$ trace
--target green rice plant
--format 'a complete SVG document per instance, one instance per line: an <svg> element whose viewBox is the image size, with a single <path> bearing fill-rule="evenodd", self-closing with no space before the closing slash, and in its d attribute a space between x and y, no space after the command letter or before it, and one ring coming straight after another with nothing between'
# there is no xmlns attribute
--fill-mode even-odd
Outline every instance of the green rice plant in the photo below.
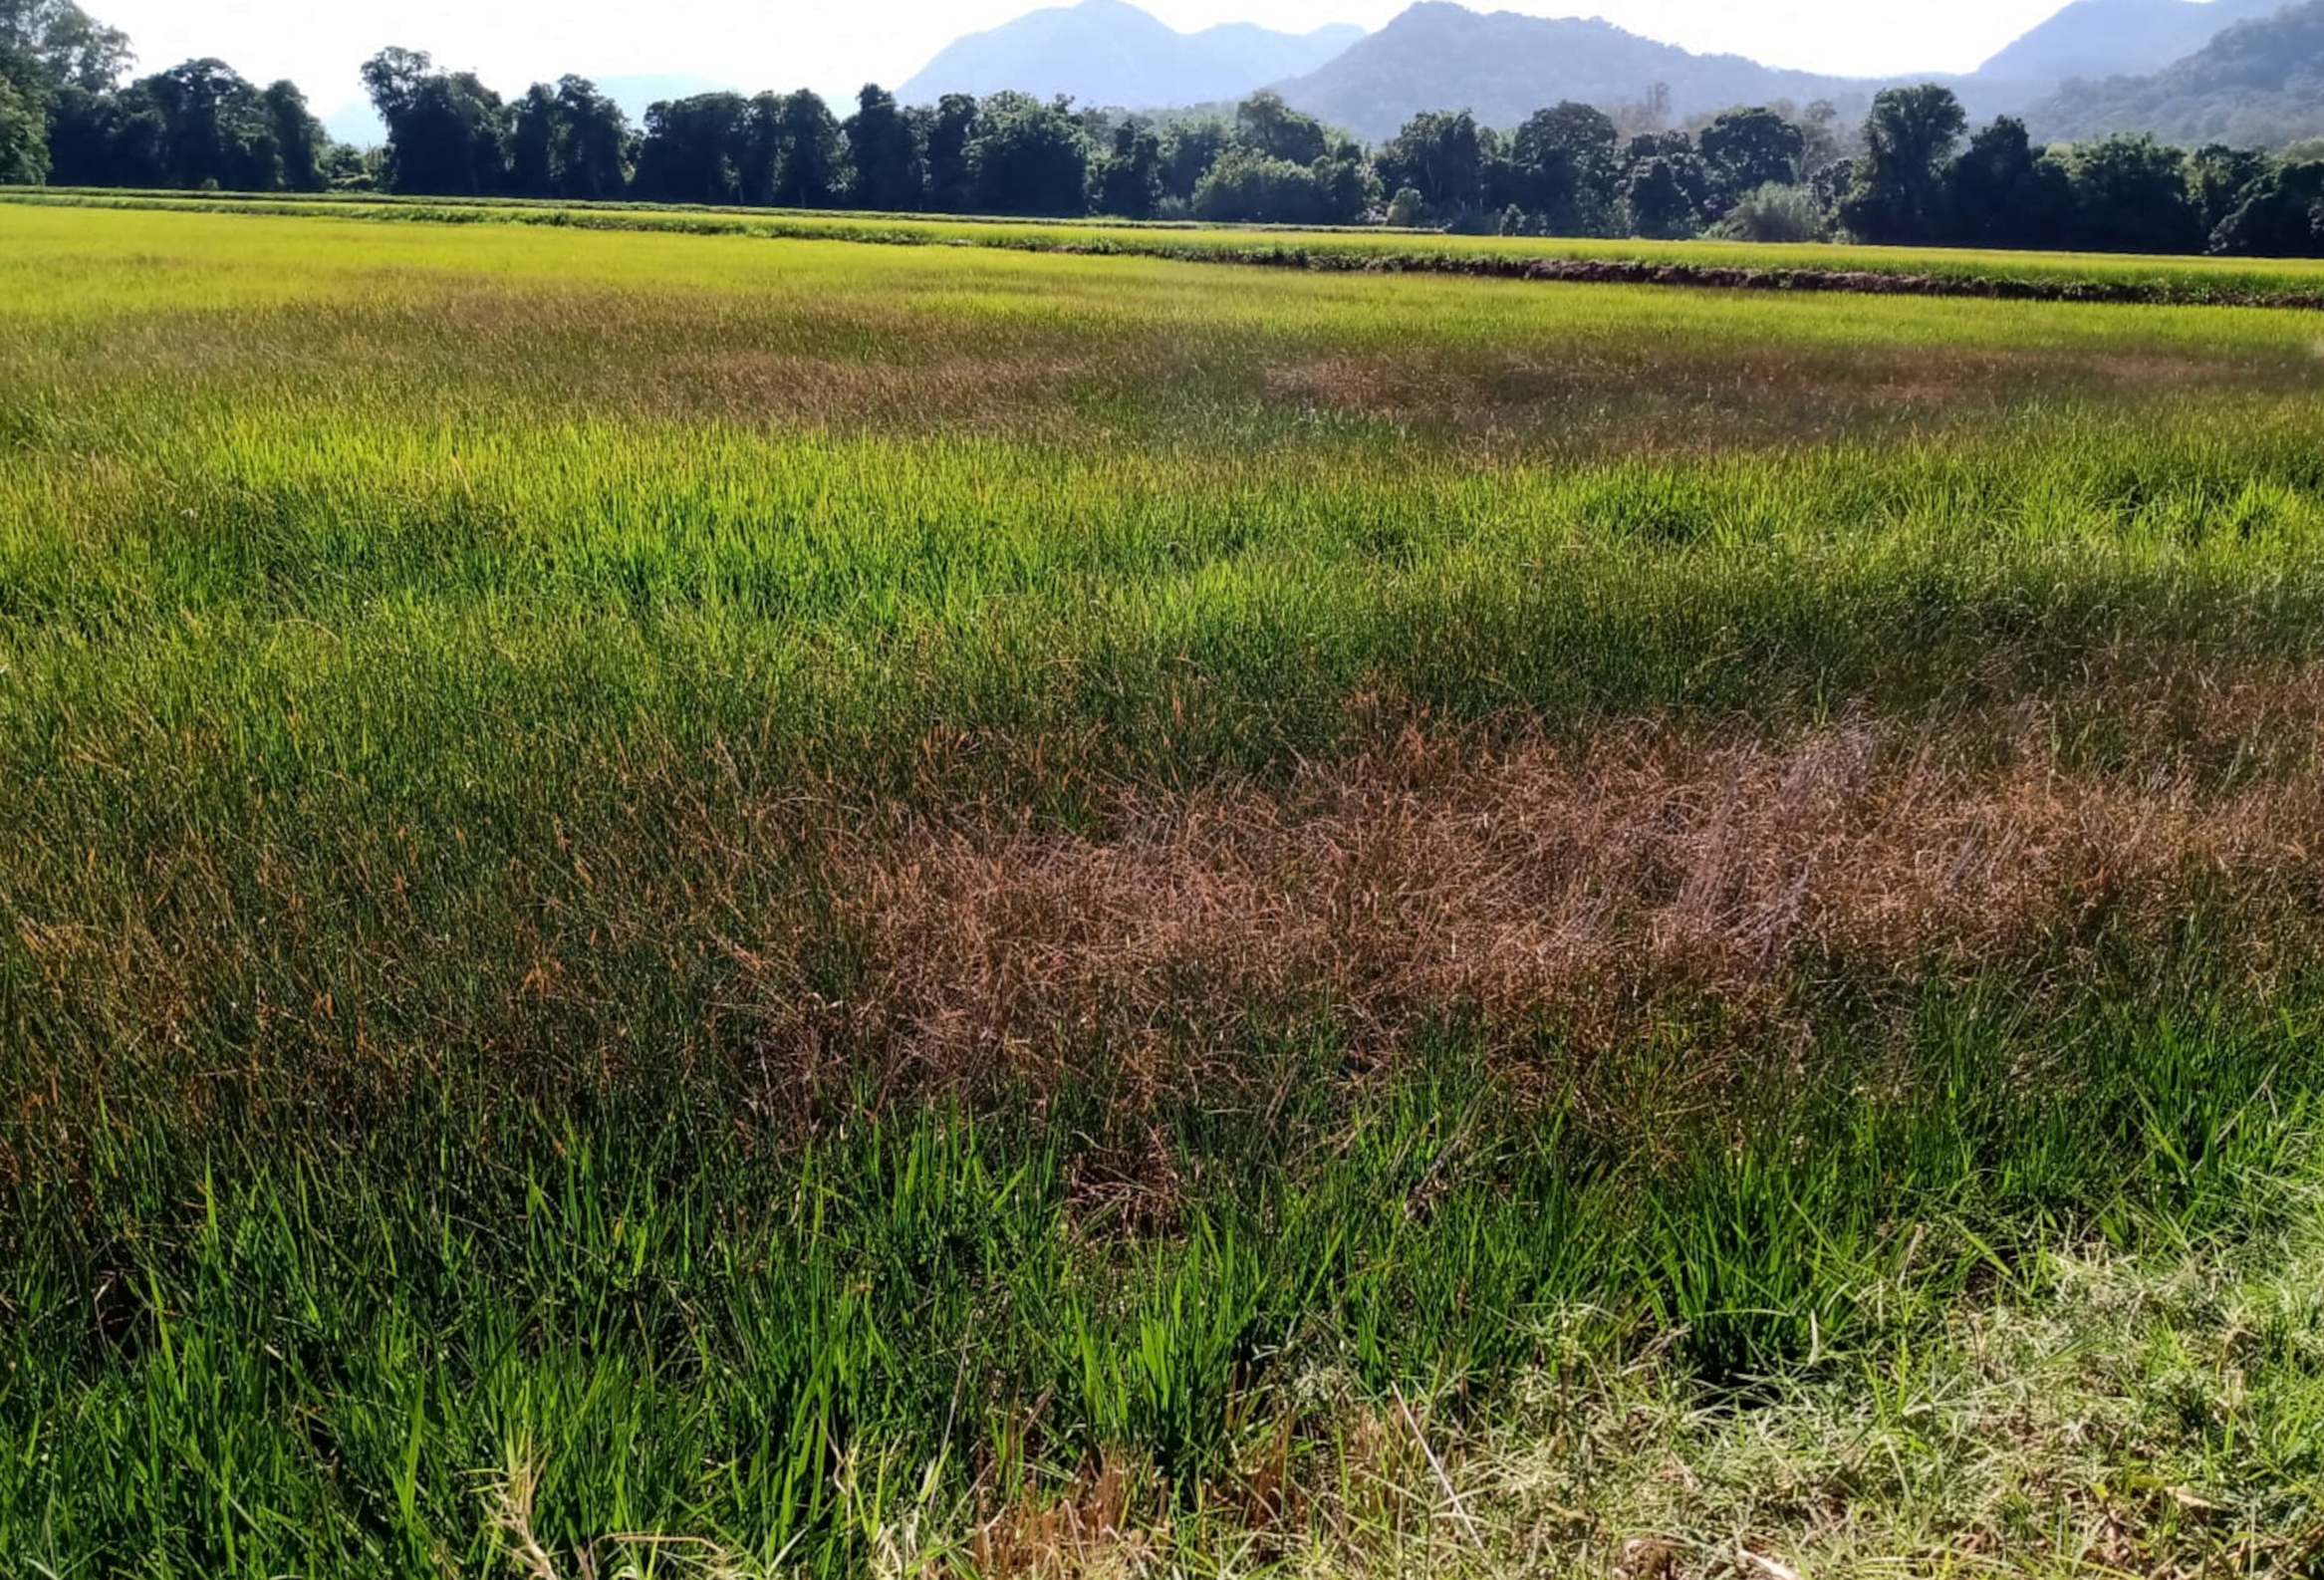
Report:
<svg viewBox="0 0 2324 1580"><path fill-rule="evenodd" d="M2301 1231L2314 1129L2319 467L2312 332L2299 315L2246 309L1574 288L1337 265L1455 238L1162 236L1194 251L1335 249L1332 268L1240 271L1134 254L1150 233L916 226L997 246L862 248L829 219L475 210L486 223L348 224L364 207L203 213L196 204L0 209L0 1555L36 1574L846 1573L1049 1553L1081 1513L1196 1567L1234 1567L1249 1541L1332 1565L1415 1540L1529 1573L1460 1452L1569 1452L1592 1510L1664 1510L1633 1478L1659 1446L1617 1440L1634 1405L1673 1448L1758 1464L1696 1417L1794 1428L1851 1410L1897 1465L1954 1474L1960 1445L1911 1441L1931 1409L1987 1434L1973 1331L2050 1309L2060 1266L2239 1258ZM2280 1299L2254 1318L2249 1414L2198 1409L2232 1349L2210 1316L2179 1308L2116 1389L2141 1424L2098 1447L2047 1435L2025 1481L2079 1511L2155 1455L2273 1484L2236 1503L2257 1555L2297 1554L2312 1517L2313 1312ZM1884 1517L2071 1547L2078 1536L1787 1439L1785 1452ZM2102 1516L2175 1555L2194 1540L2168 1496ZM2168 291L2242 293L2256 280L2190 261Z"/></svg>

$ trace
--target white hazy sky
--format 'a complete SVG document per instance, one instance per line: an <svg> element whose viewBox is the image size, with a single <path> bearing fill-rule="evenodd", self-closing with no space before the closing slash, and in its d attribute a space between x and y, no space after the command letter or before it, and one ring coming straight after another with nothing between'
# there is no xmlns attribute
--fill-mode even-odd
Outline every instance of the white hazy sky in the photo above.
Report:
<svg viewBox="0 0 2324 1580"><path fill-rule="evenodd" d="M1038 5L1039 0L399 0L379 7L337 0L86 0L91 12L129 32L147 71L195 56L220 56L253 80L292 77L324 114L361 98L356 67L388 42L425 50L447 67L473 69L504 92L572 70L588 75L684 74L751 89L809 86L829 94L850 93L867 80L899 84L957 34L996 25ZM1469 0L1476 9L1511 9L1547 16L1598 15L1645 35L1703 51L1734 51L1773 65L1854 74L1968 70L2062 4L2064 0L1951 0L1943 5L1895 0ZM1147 8L1181 30L1241 19L1296 30L1345 21L1377 28L1402 9L1406 0L1146 0Z"/></svg>

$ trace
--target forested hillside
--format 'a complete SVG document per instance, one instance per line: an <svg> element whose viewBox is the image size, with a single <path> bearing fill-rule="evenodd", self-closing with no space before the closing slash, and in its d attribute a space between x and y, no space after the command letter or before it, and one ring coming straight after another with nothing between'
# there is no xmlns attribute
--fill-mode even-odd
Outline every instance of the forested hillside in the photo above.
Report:
<svg viewBox="0 0 2324 1580"><path fill-rule="evenodd" d="M2074 0L1986 62L1971 80L1983 91L2010 85L2038 85L2045 94L2068 82L2152 74L2201 49L2228 26L2268 16L2280 9L2285 0Z"/></svg>
<svg viewBox="0 0 2324 1580"><path fill-rule="evenodd" d="M2324 133L2324 0L2309 0L2271 16L2233 26L2193 55L2147 77L2072 83L2033 110L2030 117L2037 130L2055 137L2079 139L2120 132L2146 132L2175 142L2272 146Z"/></svg>
<svg viewBox="0 0 2324 1580"><path fill-rule="evenodd" d="M1873 85L1846 79L1769 68L1738 56L1704 56L1638 36L1598 19L1548 19L1505 12L1483 14L1445 0L1422 0L1325 66L1280 88L1295 107L1367 139L1386 139L1415 115L1433 110L1467 110L1482 124L1512 128L1542 106L1568 100L1612 110L1638 103L1681 119L1746 104L1835 98L1861 109Z"/></svg>

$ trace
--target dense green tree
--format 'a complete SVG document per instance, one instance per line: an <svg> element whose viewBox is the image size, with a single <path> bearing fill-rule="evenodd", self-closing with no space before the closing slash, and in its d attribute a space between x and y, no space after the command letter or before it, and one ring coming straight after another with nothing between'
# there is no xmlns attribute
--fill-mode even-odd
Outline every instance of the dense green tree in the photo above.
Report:
<svg viewBox="0 0 2324 1580"><path fill-rule="evenodd" d="M507 109L472 73L438 74L424 53L388 48L366 63L362 74L376 110L389 131L386 178L395 192L469 196L499 192L506 183Z"/></svg>
<svg viewBox="0 0 2324 1580"><path fill-rule="evenodd" d="M1456 113L1429 112L1414 117L1380 152L1376 161L1381 181L1389 188L1411 188L1420 194L1431 219L1452 224L1477 213L1484 204L1485 151L1472 116L1466 111Z"/></svg>
<svg viewBox="0 0 2324 1580"><path fill-rule="evenodd" d="M569 75L553 85L535 84L500 116L505 130L499 157L476 165L477 191L496 190L527 197L591 201L618 199L627 188L630 130L625 113L589 80ZM423 69L402 104L406 120L424 110L442 90L441 83ZM398 182L405 191L469 190ZM481 91L471 79L452 79L455 89ZM403 181L416 181L406 170Z"/></svg>
<svg viewBox="0 0 2324 1580"><path fill-rule="evenodd" d="M1353 225L1365 222L1381 205L1384 188L1360 147L1352 142L1344 142L1311 167L1325 201L1320 222L1338 225Z"/></svg>
<svg viewBox="0 0 2324 1580"><path fill-rule="evenodd" d="M2221 224L2240 207L2246 196L2275 169L2275 161L2259 150L2236 148L2214 143L2197 148L2188 159L2188 182L2205 237L2213 235ZM2292 155L2287 151L2284 159L2290 163Z"/></svg>
<svg viewBox="0 0 2324 1580"><path fill-rule="evenodd" d="M1853 187L1840 204L1841 220L1858 239L1877 243L1900 244L1941 241L1948 227L1949 176L1967 119L1953 91L1933 83L1884 91L1877 96L1864 132L1865 154L1853 163Z"/></svg>
<svg viewBox="0 0 2324 1580"><path fill-rule="evenodd" d="M0 76L0 185L37 185L47 178L50 168L50 156L44 117L37 102L10 80Z"/></svg>
<svg viewBox="0 0 2324 1580"><path fill-rule="evenodd" d="M1546 234L1592 234L1606 227L1623 168L1618 130L1610 117L1592 107L1570 102L1534 113L1513 132L1489 200L1500 206L1513 206L1531 218L1535 229Z"/></svg>
<svg viewBox="0 0 2324 1580"><path fill-rule="evenodd" d="M512 109L508 144L508 190L517 195L596 201L618 198L627 187L629 128L625 114L589 80L567 75L554 88L536 83Z"/></svg>
<svg viewBox="0 0 2324 1580"><path fill-rule="evenodd" d="M1836 219L1843 203L1855 186L1855 160L1848 158L1837 158L1815 168L1808 177L1806 185L1822 212Z"/></svg>
<svg viewBox="0 0 2324 1580"><path fill-rule="evenodd" d="M559 117L554 89L536 82L511 108L507 147L508 165L507 192L521 197L546 198L556 194L556 148Z"/></svg>
<svg viewBox="0 0 2324 1580"><path fill-rule="evenodd" d="M1162 197L1161 140L1149 126L1133 121L1114 129L1112 146L1098 173L1097 209L1104 214L1127 219L1150 219L1156 215Z"/></svg>
<svg viewBox="0 0 2324 1580"><path fill-rule="evenodd" d="M751 98L741 139L736 150L740 199L747 206L772 206L782 179L783 150L781 132L784 96L771 92L763 92Z"/></svg>
<svg viewBox="0 0 2324 1580"><path fill-rule="evenodd" d="M840 126L823 98L803 88L787 95L763 94L753 101L743 166L744 200L755 205L800 208L834 207L846 191L846 170Z"/></svg>
<svg viewBox="0 0 2324 1580"><path fill-rule="evenodd" d="M162 154L164 132L158 114L138 92L96 93L68 87L56 96L50 108L47 129L53 182L76 186L155 186L165 181Z"/></svg>
<svg viewBox="0 0 2324 1580"><path fill-rule="evenodd" d="M851 208L902 212L918 208L926 195L922 151L913 127L892 94L876 85L867 85L859 92L857 112L842 125L850 173L846 197Z"/></svg>
<svg viewBox="0 0 2324 1580"><path fill-rule="evenodd" d="M135 59L127 34L96 21L73 0L0 0L0 73L26 97L45 104L50 95L69 86L90 93L109 92L121 79Z"/></svg>
<svg viewBox="0 0 2324 1580"><path fill-rule="evenodd" d="M207 186L240 191L273 191L284 185L274 109L260 92L221 60L189 61L134 85L158 113L163 129L162 176L166 184L190 188Z"/></svg>
<svg viewBox="0 0 2324 1580"><path fill-rule="evenodd" d="M967 213L976 198L969 151L980 122L981 108L973 97L960 94L943 95L936 106L921 113L926 118L918 138L926 150L928 205L934 212Z"/></svg>
<svg viewBox="0 0 2324 1580"><path fill-rule="evenodd" d="M1795 184L1808 139L1802 129L1771 108L1753 108L1722 112L1697 136L1701 156L1707 166L1717 206L1723 211L1742 195L1773 185Z"/></svg>
<svg viewBox="0 0 2324 1580"><path fill-rule="evenodd" d="M1089 148L1082 128L1063 101L1045 104L1024 94L991 95L982 105L975 133L967 149L973 206L978 211L997 215L1070 216L1086 212Z"/></svg>
<svg viewBox="0 0 2324 1580"><path fill-rule="evenodd" d="M302 92L291 81L283 80L272 84L261 94L276 149L280 185L288 191L318 192L327 188L326 166L331 152L331 140L325 127L314 117Z"/></svg>
<svg viewBox="0 0 2324 1580"><path fill-rule="evenodd" d="M0 184L33 184L50 177L53 161L54 116L67 95L108 96L133 59L126 34L98 22L72 0L0 0Z"/></svg>
<svg viewBox="0 0 2324 1580"><path fill-rule="evenodd" d="M588 79L567 74L557 84L556 103L558 112L555 169L557 196L573 200L605 201L619 198L628 187L631 127L622 108Z"/></svg>
<svg viewBox="0 0 2324 1580"><path fill-rule="evenodd" d="M2068 149L2060 160L2070 187L2072 206L2066 243L2079 250L2166 253L2201 251L2206 239L2199 211L2190 190L2185 155L2147 135L2112 137Z"/></svg>
<svg viewBox="0 0 2324 1580"><path fill-rule="evenodd" d="M2240 255L2288 257L2324 257L2324 160L2302 159L2278 164L2246 188L2235 208L2216 227L2210 240L2211 251Z"/></svg>
<svg viewBox="0 0 2324 1580"><path fill-rule="evenodd" d="M390 46L377 53L360 68L360 76L372 105L383 121L391 129L395 119L410 109L422 84L433 72L432 60L426 53Z"/></svg>
<svg viewBox="0 0 2324 1580"><path fill-rule="evenodd" d="M1635 162L1626 176L1622 200L1634 234L1656 239L1677 239L1698 235L1704 223L1711 183L1708 168L1697 154L1673 152L1652 154Z"/></svg>
<svg viewBox="0 0 2324 1580"><path fill-rule="evenodd" d="M1324 155L1305 165L1269 156L1238 144L1225 151L1198 184L1192 206L1195 216L1211 221L1318 225L1355 223L1362 218L1378 193L1361 160Z"/></svg>
<svg viewBox="0 0 2324 1580"><path fill-rule="evenodd" d="M741 201L741 165L751 112L751 102L733 93L717 93L652 104L648 109L634 181L638 194L652 201L723 204Z"/></svg>
<svg viewBox="0 0 2324 1580"><path fill-rule="evenodd" d="M1212 118L1172 125L1162 135L1161 178L1163 200L1190 205L1199 183L1233 139L1231 131L1224 123Z"/></svg>
<svg viewBox="0 0 2324 1580"><path fill-rule="evenodd" d="M1319 121L1291 109L1280 96L1270 91L1260 91L1239 105L1235 113L1234 138L1242 148L1266 158L1305 166L1326 155L1332 138Z"/></svg>
<svg viewBox="0 0 2324 1580"><path fill-rule="evenodd" d="M1976 132L1952 166L1948 179L1949 238L1961 245L1998 248L2038 248L2058 245L2072 199L2060 168L2031 143L2024 122L2005 116Z"/></svg>

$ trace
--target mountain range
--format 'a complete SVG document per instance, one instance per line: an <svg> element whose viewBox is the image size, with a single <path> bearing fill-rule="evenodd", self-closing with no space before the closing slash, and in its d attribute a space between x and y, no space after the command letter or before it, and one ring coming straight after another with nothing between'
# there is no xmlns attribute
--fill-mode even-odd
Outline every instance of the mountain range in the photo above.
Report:
<svg viewBox="0 0 2324 1580"><path fill-rule="evenodd" d="M2075 0L1981 65L1974 78L1985 85L2030 84L2047 93L2068 82L2150 74L2201 49L2226 27L2272 14L2287 0Z"/></svg>
<svg viewBox="0 0 2324 1580"><path fill-rule="evenodd" d="M1636 35L1599 19L1550 19L1508 12L1481 13L1446 0L1422 0L1312 73L1285 81L1278 89L1292 106L1371 141L1391 136L1411 116L1426 110L1469 109L1482 124L1512 127L1534 111L1567 99L1608 108L1647 102L1660 88L1668 92L1667 112L1678 119L1744 103L1870 98L1870 83L1770 68L1736 55L1701 55Z"/></svg>
<svg viewBox="0 0 2324 1580"><path fill-rule="evenodd" d="M1045 98L1063 94L1089 105L1151 109L1243 98L1263 85L1311 72L1364 38L1364 29L1344 24L1297 35L1248 24L1228 24L1182 34L1125 0L1084 0L1078 5L1040 9L992 31L968 35L947 46L898 93L905 103L930 103L948 93L982 96L1009 88Z"/></svg>
<svg viewBox="0 0 2324 1580"><path fill-rule="evenodd" d="M2150 75L2071 82L2027 113L2036 135L2082 140L2119 132L2145 132L2189 147L2216 141L2238 146L2276 146L2298 139L2324 136L2324 0L2312 0L2225 29L2195 52Z"/></svg>
<svg viewBox="0 0 2324 1580"><path fill-rule="evenodd" d="M1467 108L1488 125L1511 126L1533 111L1566 98L1614 109L1666 95L1666 112L1679 120L1739 104L1828 99L1845 114L1856 114L1881 87L1901 82L1947 81L1977 118L2024 112L2076 82L2146 77L2205 47L2225 29L2272 14L2285 0L2075 0L1968 75L1858 79L1788 70L1732 55L1702 55L1637 35L1602 20L1477 11L1446 0L1420 0L1374 34L1350 27L1294 36L1243 25L1181 35L1125 0L1085 0L1077 5L1045 9L954 43L903 89L906 102L925 102L944 92L986 93L1007 86L1093 105L1162 108L1237 99L1273 86L1295 107L1370 140L1381 140L1423 109Z"/></svg>

